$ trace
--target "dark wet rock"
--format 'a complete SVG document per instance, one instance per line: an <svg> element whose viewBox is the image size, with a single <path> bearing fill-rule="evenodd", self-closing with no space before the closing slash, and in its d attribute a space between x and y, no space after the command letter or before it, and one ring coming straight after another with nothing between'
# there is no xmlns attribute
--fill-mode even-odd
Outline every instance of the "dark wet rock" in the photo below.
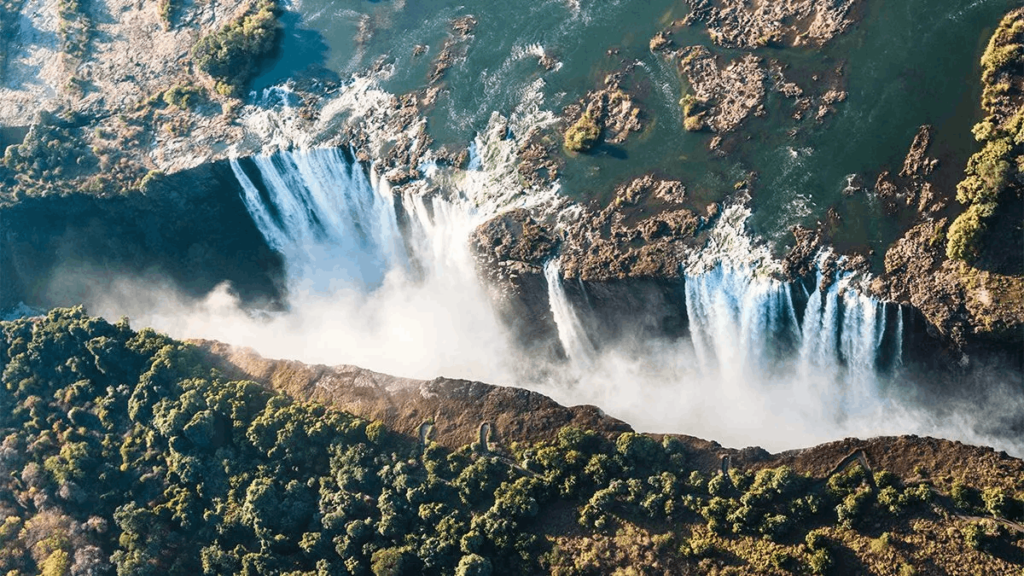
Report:
<svg viewBox="0 0 1024 576"><path fill-rule="evenodd" d="M559 65L559 61L554 57L544 52L538 59L538 64L546 70L549 71L556 69Z"/></svg>
<svg viewBox="0 0 1024 576"><path fill-rule="evenodd" d="M692 100L684 96L683 105L687 122L693 122L694 126L686 125L687 130L699 129L698 124L720 134L733 131L752 113L756 112L763 104L766 96L766 70L762 67L760 58L747 54L722 67L710 50L703 46L690 46L678 52L680 69L689 82Z"/></svg>
<svg viewBox="0 0 1024 576"><path fill-rule="evenodd" d="M915 136L909 151L904 161L903 167L898 175L903 178L926 177L933 172L938 163L937 159L927 157L926 152L931 140L931 134L932 130L931 126L923 125L919 129Z"/></svg>
<svg viewBox="0 0 1024 576"><path fill-rule="evenodd" d="M562 253L564 274L568 277L578 277L589 281L633 277L651 277L674 278L679 276L686 253L686 242L691 241L703 222L697 214L679 205L686 192L680 182L661 180L647 174L622 186L617 191L614 201L605 209L597 213L584 209L582 215L566 228Z"/></svg>
<svg viewBox="0 0 1024 576"><path fill-rule="evenodd" d="M552 254L556 246L556 241L546 228L540 225L526 209L516 209L502 214L488 221L476 229L471 239L471 245L477 255L479 267L492 284L501 285L508 283L516 292L516 278L526 274L541 274L543 264Z"/></svg>
<svg viewBox="0 0 1024 576"><path fill-rule="evenodd" d="M433 64L431 71L428 76L428 83L433 84L439 82L450 67L460 60L465 58L469 42L472 37L472 32L478 21L472 16L465 16L451 21L451 35L446 39L444 44Z"/></svg>
<svg viewBox="0 0 1024 576"><path fill-rule="evenodd" d="M822 247L822 239L821 230L797 226L792 229L792 233L795 239L795 244L782 259L783 271L786 280L793 280L812 275L815 270L815 258Z"/></svg>
<svg viewBox="0 0 1024 576"><path fill-rule="evenodd" d="M882 171L877 178L873 189L874 193L888 213L895 214L902 209L911 208L921 215L934 215L946 207L946 202L935 193L933 186L927 179L933 172L938 163L937 159L931 158L926 155L931 139L932 126L924 125L919 128L911 145L900 172L895 176L888 170Z"/></svg>
<svg viewBox="0 0 1024 576"><path fill-rule="evenodd" d="M547 297L547 286L542 266L553 254L558 243L548 228L542 225L525 209L515 209L497 216L477 228L469 242L475 255L478 272L489 287L491 299L504 323L520 343L530 354L540 358L557 358L563 356Z"/></svg>
<svg viewBox="0 0 1024 576"><path fill-rule="evenodd" d="M668 32L662 31L656 34L650 41L649 48L651 52L656 52L666 50L673 44Z"/></svg>
<svg viewBox="0 0 1024 576"><path fill-rule="evenodd" d="M557 179L563 163L561 159L555 152L552 146L545 146L539 137L526 142L519 151L519 162L517 169L525 184L532 187L549 185Z"/></svg>
<svg viewBox="0 0 1024 576"><path fill-rule="evenodd" d="M603 88L589 92L583 100L566 108L563 113L567 126L574 127L583 119L595 125L598 131L597 142L604 142L610 144L622 144L631 133L643 131L642 114L639 106L626 91L621 88L622 79L630 69L620 72L606 76Z"/></svg>
<svg viewBox="0 0 1024 576"><path fill-rule="evenodd" d="M772 45L779 46L823 45L846 30L853 23L850 14L858 0L792 0L784 2L748 2L744 0L686 0L692 9L684 21L689 24L703 21L713 42L723 47L740 48L754 48Z"/></svg>
<svg viewBox="0 0 1024 576"><path fill-rule="evenodd" d="M845 101L848 94L844 91L834 89L830 89L823 94L820 99L820 103L817 111L815 115L815 119L820 121L827 115L835 112L834 104Z"/></svg>
<svg viewBox="0 0 1024 576"><path fill-rule="evenodd" d="M829 73L822 83L824 86L817 85L803 88L794 82L788 81L785 74L786 65L779 61L773 59L768 62L768 75L771 90L793 100L793 110L791 117L797 122L807 118L810 111L814 110L814 120L820 122L828 115L834 113L836 104L845 102L848 96L844 86L843 77L843 65L839 66ZM814 75L815 83L822 79L818 75Z"/></svg>

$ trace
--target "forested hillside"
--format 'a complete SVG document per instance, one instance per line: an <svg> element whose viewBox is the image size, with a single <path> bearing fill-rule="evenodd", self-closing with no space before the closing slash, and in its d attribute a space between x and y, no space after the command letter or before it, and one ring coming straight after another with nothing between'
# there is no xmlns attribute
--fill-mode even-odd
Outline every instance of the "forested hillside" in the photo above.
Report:
<svg viewBox="0 0 1024 576"><path fill-rule="evenodd" d="M705 476L689 467L684 443L628 432L613 438L573 428L562 429L555 442L505 447L477 444L453 451L397 435L376 424L315 404L294 401L251 382L229 382L203 363L198 349L145 329L135 333L125 320L112 325L76 309L62 309L41 318L2 322L0 421L0 570L7 574L462 574L628 574L1021 573L1024 565L1023 484L1018 465L971 473L986 485L966 485L955 478L931 478L924 468L906 479L854 459L825 478L805 477L786 467Z"/></svg>

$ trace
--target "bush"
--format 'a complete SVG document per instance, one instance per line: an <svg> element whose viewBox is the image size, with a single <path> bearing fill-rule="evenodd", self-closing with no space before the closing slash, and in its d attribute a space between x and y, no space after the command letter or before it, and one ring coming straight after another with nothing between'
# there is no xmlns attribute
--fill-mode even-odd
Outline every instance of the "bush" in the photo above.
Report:
<svg viewBox="0 0 1024 576"><path fill-rule="evenodd" d="M950 227L946 251L947 257L970 262L978 257L982 237L985 231L984 221L996 210L999 198L1024 167L1024 157L1021 153L1021 146L1024 142L1021 137L1022 114L1011 98L1012 85L1024 65L1024 19L1017 10L1005 16L991 38L981 59L983 84L982 107L990 116L974 126L972 132L977 140L986 144L969 159L964 177L957 187L957 201L968 205L968 210L959 216ZM1016 114L1005 110L1017 108Z"/></svg>
<svg viewBox="0 0 1024 576"><path fill-rule="evenodd" d="M970 523L961 530L962 534L964 537L965 543L970 547L976 550L981 548L983 541L984 534L980 526L975 523Z"/></svg>
<svg viewBox="0 0 1024 576"><path fill-rule="evenodd" d="M411 559L407 556L405 549L399 548L384 548L373 553L371 561L371 569L374 576L396 576L411 575L415 573L413 568Z"/></svg>
<svg viewBox="0 0 1024 576"><path fill-rule="evenodd" d="M824 533L818 530L811 530L805 537L805 543L810 550L820 550L825 548L827 544L827 538Z"/></svg>
<svg viewBox="0 0 1024 576"><path fill-rule="evenodd" d="M460 560L455 573L458 576L490 576L492 572L492 567L489 560L476 554L470 554L462 557Z"/></svg>
<svg viewBox="0 0 1024 576"><path fill-rule="evenodd" d="M831 554L827 549L820 549L813 552L808 559L808 566L812 573L818 575L823 574L832 566L833 562Z"/></svg>
<svg viewBox="0 0 1024 576"><path fill-rule="evenodd" d="M964 213L957 217L951 225L947 234L947 240L946 253L948 258L961 260L969 262L977 258L980 252L982 235L986 227L986 221L994 212L996 204L973 204Z"/></svg>
<svg viewBox="0 0 1024 576"><path fill-rule="evenodd" d="M601 134L602 129L597 120L587 112L583 114L577 122L570 127L565 133L565 147L572 152L585 152L590 150L597 144Z"/></svg>
<svg viewBox="0 0 1024 576"><path fill-rule="evenodd" d="M993 202L997 200L1000 193L1008 184L1011 171L1010 159L1013 151L1012 141L1008 138L1000 138L988 141L983 149L972 156L969 160L965 171L966 177L957 185L957 197L958 201L965 204Z"/></svg>
<svg viewBox="0 0 1024 576"><path fill-rule="evenodd" d="M703 130L705 126L702 115L695 115L691 116L685 116L683 126L686 131L696 132Z"/></svg>
<svg viewBox="0 0 1024 576"><path fill-rule="evenodd" d="M263 0L254 11L246 14L226 25L222 29L203 38L193 47L192 54L198 68L218 81L217 92L237 95L258 72L260 62L274 51L278 37L277 8L270 0Z"/></svg>
<svg viewBox="0 0 1024 576"><path fill-rule="evenodd" d="M163 100L167 105L174 106L182 110L187 110L197 103L202 96L203 92L201 88L188 84L183 84L172 87L163 93Z"/></svg>
<svg viewBox="0 0 1024 576"><path fill-rule="evenodd" d="M986 511L990 514L997 517L1005 517L1008 507L1008 500L1002 489L998 488L991 488L984 491L982 495L982 499L984 503Z"/></svg>

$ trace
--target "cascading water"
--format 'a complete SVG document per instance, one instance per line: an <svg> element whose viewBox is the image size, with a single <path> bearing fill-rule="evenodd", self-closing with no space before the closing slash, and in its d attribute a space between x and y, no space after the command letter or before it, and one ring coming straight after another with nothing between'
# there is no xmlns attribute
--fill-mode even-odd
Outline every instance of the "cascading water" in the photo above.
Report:
<svg viewBox="0 0 1024 576"><path fill-rule="evenodd" d="M544 265L544 273L548 288L548 298L552 314L557 330L559 339L569 360L582 370L591 369L596 355L596 351L587 334L586 330L575 311L565 292L561 275L560 261L556 259L551 259Z"/></svg>
<svg viewBox="0 0 1024 576"><path fill-rule="evenodd" d="M645 430L695 433L733 445L761 444L775 450L850 435L917 432L943 433L942 425L894 400L885 385L887 372L901 363L902 318L896 309L869 299L855 276L818 277L816 288L777 281L777 266L761 245L754 244L743 227L749 211L736 205L724 209L706 244L683 269L685 311L689 321L689 339L610 342L588 333L590 306L572 299L588 297L586 284L567 292L556 257L544 265L548 304L567 362L541 366L513 343L478 276L468 240L477 226L504 210L520 206L553 212L559 219L573 217L550 191L516 189L514 142L508 142L504 122L496 121L475 139L473 170L452 170L425 164L419 168L425 179L407 184L397 196L372 167L368 170L340 150L318 149L231 161L244 203L269 244L284 255L289 274L289 310L255 320L236 307L228 294L218 294L183 312L164 310L160 325L173 333L218 339L254 347L268 355L335 364L343 362L401 376L431 378L442 375L534 388L564 403L593 403ZM969 439L972 433L959 428L943 435Z"/></svg>
<svg viewBox="0 0 1024 576"><path fill-rule="evenodd" d="M493 354L514 359L515 346L496 325L495 314L477 276L467 240L476 226L519 199L505 173L485 170L485 165L501 164L509 152L500 144L502 123L497 123L474 143L472 169L455 176L437 173L437 168L425 165L422 170L448 190L447 194L429 193L427 186L416 182L397 197L372 168L368 173L338 149L280 153L230 163L242 189L243 201L268 242L286 256L293 291L335 299L339 287L360 294L359 307L372 317L387 316L395 300L415 299L426 321L399 320L387 339L421 347L439 325L449 334L448 340L476 341L481 325L488 337L499 342ZM657 380L686 385L687 381L715 382L727 397L741 397L752 384L769 389L795 374L803 387L792 388L808 411L820 413L826 404L830 418L840 417L875 398L877 350L887 327L881 305L857 293L849 278L837 278L823 293L819 288L809 296L801 325L791 294L793 286L773 279L765 263L771 260L752 246L742 229L748 211L728 209L700 258L684 269L685 305L689 321L690 343L675 343L690 350L695 360L658 375ZM583 389L601 379L606 350L597 350L582 318L589 310L577 310L564 289L558 258L544 265L550 311L568 361L549 385ZM475 365L471 346L442 346L433 351L446 366L464 370ZM486 378L501 381L517 380L512 372L486 372ZM459 302L454 310L439 301L434 289ZM665 360L653 354L638 361L650 368ZM392 368L385 362L370 366L385 371ZM475 368L455 375L479 375ZM436 374L412 373L423 378Z"/></svg>
<svg viewBox="0 0 1024 576"><path fill-rule="evenodd" d="M691 341L702 370L708 373L716 371L730 376L741 376L749 372L761 373L773 370L773 364L787 352L799 339L794 308L788 285L773 279L756 280L747 269L734 269L723 262L709 271L696 275L684 274L686 311L689 321Z"/></svg>
<svg viewBox="0 0 1024 576"><path fill-rule="evenodd" d="M231 159L230 165L244 193L242 197L246 207L269 244L287 257L292 278L320 282L309 288L322 289L340 282L359 287L378 287L389 269L406 266L407 260L390 191L386 186L374 185L358 165L347 160L340 149L319 149L271 156L258 156L251 159L260 176L266 197L237 160Z"/></svg>

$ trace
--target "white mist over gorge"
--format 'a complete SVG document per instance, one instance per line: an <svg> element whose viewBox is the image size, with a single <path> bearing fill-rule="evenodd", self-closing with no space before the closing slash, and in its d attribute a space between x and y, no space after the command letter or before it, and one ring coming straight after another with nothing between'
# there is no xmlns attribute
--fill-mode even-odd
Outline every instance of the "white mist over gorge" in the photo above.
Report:
<svg viewBox="0 0 1024 576"><path fill-rule="evenodd" d="M361 165L345 148L314 148L230 160L246 208L268 244L284 256L288 275L286 309L262 312L243 308L225 285L198 302L130 280L87 306L110 319L127 313L138 326L149 325L180 338L209 338L253 348L265 356L328 364L350 364L400 376L429 379L440 375L536 389L565 404L590 403L644 431L684 433L716 439L729 446L758 445L776 451L849 436L916 433L987 444L1022 455L1024 444L986 435L976 420L990 410L1009 416L1024 409L1019 398L991 398L965 410L919 405L900 388L904 313L898 306L875 301L864 293L867 279L852 273L818 271L815 285L781 282L771 275L779 263L744 230L750 212L741 202L726 207L703 249L696 252L681 274L689 336L681 338L625 338L608 344L588 333L588 308L567 297L558 256L544 265L548 304L563 354L560 360L527 355L500 318L488 288L479 276L468 240L475 227L511 208L532 207L565 218L573 213L549 191L530 193L507 186L500 140L482 135L471 148L475 152L466 170L424 164L424 177L396 194L374 166Z"/></svg>

